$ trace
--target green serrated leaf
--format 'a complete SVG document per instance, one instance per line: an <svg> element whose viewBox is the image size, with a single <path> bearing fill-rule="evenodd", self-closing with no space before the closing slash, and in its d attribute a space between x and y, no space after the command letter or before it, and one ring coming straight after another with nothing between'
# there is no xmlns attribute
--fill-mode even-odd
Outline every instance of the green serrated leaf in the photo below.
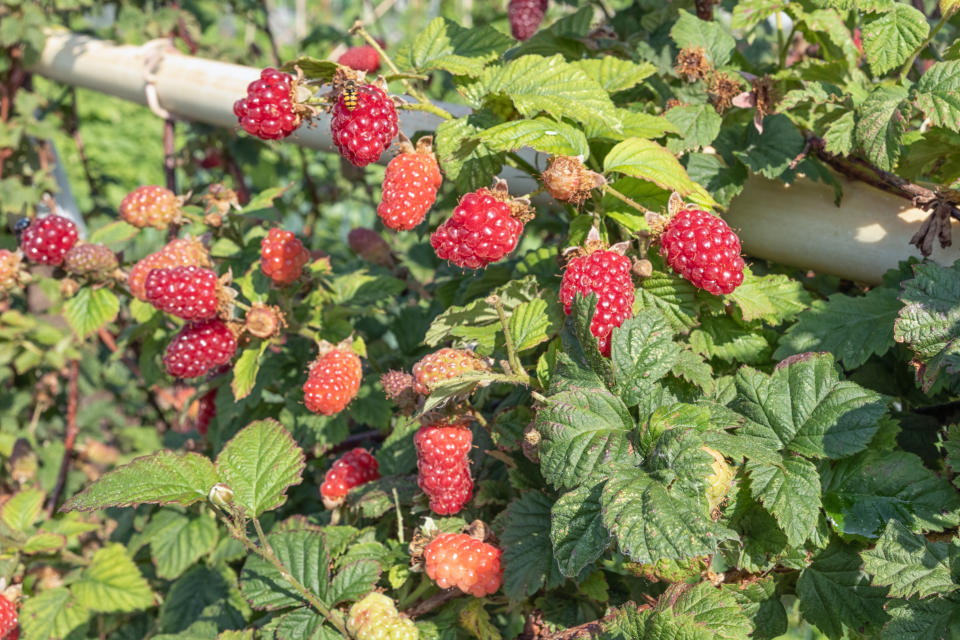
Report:
<svg viewBox="0 0 960 640"><path fill-rule="evenodd" d="M719 134L723 119L716 111L712 105L705 104L674 107L665 113L665 118L675 125L680 134L680 138L672 138L667 141L667 147L674 154L703 147L711 144Z"/></svg>
<svg viewBox="0 0 960 640"><path fill-rule="evenodd" d="M953 542L930 542L924 536L913 533L896 520L891 520L874 548L863 551L864 569L873 575L873 584L879 586L890 586L890 596L909 598L915 596L924 597L935 594L944 594L960 589L952 568L960 559L960 546Z"/></svg>
<svg viewBox="0 0 960 640"><path fill-rule="evenodd" d="M604 552L610 541L610 535L603 526L601 506L602 483L593 486L583 485L571 492L566 493L557 500L552 507L550 534L555 557L562 575L569 577L575 577L587 566L596 561Z"/></svg>
<svg viewBox="0 0 960 640"><path fill-rule="evenodd" d="M23 553L28 554L47 554L56 552L66 547L67 543L67 539L63 534L40 531L35 534L30 536L24 543L22 549Z"/></svg>
<svg viewBox="0 0 960 640"><path fill-rule="evenodd" d="M90 610L101 612L130 612L151 607L154 603L154 596L146 580L142 575L121 544L111 544L98 550L84 569L79 579L71 585L71 590L78 603Z"/></svg>
<svg viewBox="0 0 960 640"><path fill-rule="evenodd" d="M750 487L752 494L775 518L787 536L788 543L795 546L800 545L810 537L817 523L821 508L820 483L816 467L806 459L798 457L784 457L779 465L763 464L748 461L747 468L751 481Z"/></svg>
<svg viewBox="0 0 960 640"><path fill-rule="evenodd" d="M233 490L235 503L244 508L249 516L256 517L265 511L274 509L285 503L287 487L301 483L305 460L304 455L288 431L278 421L267 419L250 423L225 444L217 458L216 465L220 479Z"/></svg>
<svg viewBox="0 0 960 640"><path fill-rule="evenodd" d="M888 11L868 16L864 21L863 32L863 46L866 57L874 74L879 76L903 64L925 39L929 33L930 28L925 16L914 7L901 3L894 3Z"/></svg>
<svg viewBox="0 0 960 640"><path fill-rule="evenodd" d="M707 358L715 358L728 362L737 362L743 364L762 364L770 360L770 346L766 339L754 324L745 324L732 317L706 316L702 318L700 328L690 333L690 347Z"/></svg>
<svg viewBox="0 0 960 640"><path fill-rule="evenodd" d="M854 297L839 293L830 296L827 301L815 301L811 308L801 313L796 324L792 325L784 334L774 355L774 359L782 359L788 356L809 351L824 351L832 353L845 368L852 369L864 364L872 355L884 355L894 344L893 325L903 304L897 299L897 290L886 287L877 287L867 292L864 296Z"/></svg>
<svg viewBox="0 0 960 640"><path fill-rule="evenodd" d="M563 323L563 312L558 302L552 296L548 298L541 297L519 304L508 317L508 324L517 352L523 352L549 340L556 335Z"/></svg>
<svg viewBox="0 0 960 640"><path fill-rule="evenodd" d="M66 319L77 336L83 339L108 323L116 319L120 309L119 298L109 289L104 287L98 288L88 286L79 288L76 294L65 303L63 311Z"/></svg>
<svg viewBox="0 0 960 640"><path fill-rule="evenodd" d="M879 168L889 171L893 170L901 154L903 134L906 120L909 116L909 106L906 101L908 94L908 88L898 86L877 86L860 106L857 113L857 119L854 132L856 142Z"/></svg>
<svg viewBox="0 0 960 640"><path fill-rule="evenodd" d="M88 241L91 243L103 244L115 250L121 249L140 232L140 229L122 220L118 220L106 224L98 228L90 234Z"/></svg>
<svg viewBox="0 0 960 640"><path fill-rule="evenodd" d="M621 469L613 474L604 487L601 499L604 525L614 536L621 551L636 562L651 563L664 558L679 560L714 553L721 540L737 538L734 532L710 520L695 502L685 496L673 492L640 469Z"/></svg>
<svg viewBox="0 0 960 640"><path fill-rule="evenodd" d="M773 325L777 325L806 309L811 304L811 296L803 287L801 283L781 274L757 276L749 269L745 269L743 283L727 296L737 304L745 321L761 320Z"/></svg>
<svg viewBox="0 0 960 640"><path fill-rule="evenodd" d="M947 61L934 64L922 75L915 87L917 107L929 117L933 125L945 127L960 133L960 61Z"/></svg>
<svg viewBox="0 0 960 640"><path fill-rule="evenodd" d="M503 588L508 597L515 601L521 600L543 588L551 589L559 585L563 579L558 565L553 555L553 548L550 540L552 500L538 492L531 491L525 493L511 503L507 509L504 520L505 524L504 532L500 537L503 553L504 575Z"/></svg>
<svg viewBox="0 0 960 640"><path fill-rule="evenodd" d="M582 70L590 77L599 82L605 91L612 93L625 90L633 87L655 73L657 69L654 65L647 62L638 63L611 56L605 56L598 59L584 59L572 61L571 65Z"/></svg>
<svg viewBox="0 0 960 640"><path fill-rule="evenodd" d="M682 349L679 344L673 342L673 331L663 314L653 309L648 309L625 321L620 327L613 329L611 343L611 357L614 377L620 397L627 406L634 406L646 395L652 391L653 385L669 372L679 358Z"/></svg>
<svg viewBox="0 0 960 640"><path fill-rule="evenodd" d="M960 597L955 593L946 597L922 599L913 598L909 600L891 599L887 605L886 610L891 619L884 627L883 639L900 640L956 640L956 631L960 626Z"/></svg>
<svg viewBox="0 0 960 640"><path fill-rule="evenodd" d="M322 601L327 597L329 586L329 564L324 537L321 533L314 531L293 531L267 535L267 540L279 560L289 571L291 576ZM293 606L300 606L308 604L271 563L256 555L248 555L240 579L241 593L255 609L273 610Z"/></svg>
<svg viewBox="0 0 960 640"><path fill-rule="evenodd" d="M449 179L455 182L459 191L468 191L489 185L493 177L498 174L503 165L505 154L491 149L479 141L479 136L484 130L497 124L498 120L485 111L442 122L435 131L435 142L437 158L444 173Z"/></svg>
<svg viewBox="0 0 960 640"><path fill-rule="evenodd" d="M60 511L91 511L113 506L133 506L145 503L190 505L206 498L210 490L218 480L217 472L212 462L204 456L190 452L180 454L164 450L148 456L141 457L106 474L83 491L73 497L62 507Z"/></svg>
<svg viewBox="0 0 960 640"><path fill-rule="evenodd" d="M680 10L678 19L670 31L670 35L679 48L699 47L705 49L707 55L713 66L718 68L723 66L728 62L736 44L734 38L720 23L713 21L704 21L684 10Z"/></svg>
<svg viewBox="0 0 960 640"><path fill-rule="evenodd" d="M40 515L45 495L43 491L36 489L26 489L13 494L0 508L0 521L14 531L25 533L29 531Z"/></svg>
<svg viewBox="0 0 960 640"><path fill-rule="evenodd" d="M737 30L750 30L768 17L782 10L787 4L786 0L747 0L738 2L734 8L731 21L731 28Z"/></svg>
<svg viewBox="0 0 960 640"><path fill-rule="evenodd" d="M589 156L589 148L586 137L582 131L564 123L544 117L518 120L500 124L480 132L478 138L487 148L497 152L512 152L527 147L552 155Z"/></svg>
<svg viewBox="0 0 960 640"><path fill-rule="evenodd" d="M785 114L767 115L763 120L761 133L753 126L747 126L745 147L734 151L734 155L752 171L772 179L777 178L789 168L791 162L804 150L804 138L797 126Z"/></svg>
<svg viewBox="0 0 960 640"><path fill-rule="evenodd" d="M675 615L690 616L697 625L710 631L711 637L723 640L738 640L750 636L753 630L753 626L733 595L720 591L706 580L685 591L678 597L671 608Z"/></svg>
<svg viewBox="0 0 960 640"><path fill-rule="evenodd" d="M170 634L170 640L183 638L191 627L210 624L214 627L208 639L219 629L234 629L245 626L244 614L250 618L250 611L236 587L236 576L233 570L222 566L214 568L198 564L194 566L172 584L160 608L158 619L161 631Z"/></svg>
<svg viewBox="0 0 960 640"><path fill-rule="evenodd" d="M401 48L397 59L401 67L409 67L422 72L435 69L442 69L456 75L479 76L486 64L496 58L513 44L513 40L490 26L484 25L468 29L444 18L435 18L420 32L408 47Z"/></svg>
<svg viewBox="0 0 960 640"><path fill-rule="evenodd" d="M308 79L324 83L330 82L339 66L337 63L327 60L323 60L308 56L301 56L293 60L285 63L279 69L283 71L294 73L298 67Z"/></svg>
<svg viewBox="0 0 960 640"><path fill-rule="evenodd" d="M371 591L379 579L381 572L381 564L373 559L361 559L344 565L334 577L331 582L327 596L327 602L332 605L345 601L357 600L362 596Z"/></svg>
<svg viewBox="0 0 960 640"><path fill-rule="evenodd" d="M61 640L85 637L87 624L90 618L90 611L78 601L67 588L59 587L39 592L36 596L26 599L20 612L20 624L25 640L33 638L48 640Z"/></svg>
<svg viewBox="0 0 960 640"><path fill-rule="evenodd" d="M639 308L655 308L660 310L678 332L685 332L696 325L699 311L699 302L697 296L697 290L692 284L678 276L661 271L655 270L650 277L643 279L637 293Z"/></svg>
<svg viewBox="0 0 960 640"><path fill-rule="evenodd" d="M150 542L151 552L159 577L172 580L178 577L201 557L211 552L216 544L218 536L216 521L208 511L197 514L184 514L172 509L163 509L155 515L145 529L143 535Z"/></svg>
<svg viewBox="0 0 960 640"><path fill-rule="evenodd" d="M261 358L269 343L265 340L247 346L243 350L233 366L233 377L231 385L235 400L239 401L247 397L253 389L256 383L256 378L260 368Z"/></svg>
<svg viewBox="0 0 960 640"><path fill-rule="evenodd" d="M485 601L474 597L468 605L459 611L458 618L460 626L468 631L472 636L482 640L501 640L502 636L499 630L493 623L490 615L484 607Z"/></svg>
<svg viewBox="0 0 960 640"><path fill-rule="evenodd" d="M604 159L604 171L615 172L649 181L662 188L678 192L682 196L688 196L696 190L696 185L691 181L684 168L670 151L653 141L640 138L629 138L619 143L608 152Z"/></svg>
<svg viewBox="0 0 960 640"><path fill-rule="evenodd" d="M276 640L342 640L343 636L328 624L325 624L326 619L310 607L301 607L286 614L281 617L276 629Z"/></svg>

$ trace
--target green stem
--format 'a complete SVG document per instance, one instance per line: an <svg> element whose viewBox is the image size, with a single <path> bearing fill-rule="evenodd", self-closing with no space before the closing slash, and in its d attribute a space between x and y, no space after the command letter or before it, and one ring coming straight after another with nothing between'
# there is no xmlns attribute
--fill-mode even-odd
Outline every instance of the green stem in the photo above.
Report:
<svg viewBox="0 0 960 640"><path fill-rule="evenodd" d="M644 213L652 213L651 211L615 189L611 185L607 184L603 186L605 191L606 192L636 209Z"/></svg>
<svg viewBox="0 0 960 640"><path fill-rule="evenodd" d="M779 67L784 69L789 48L797 31L796 21L782 46L779 52Z"/></svg>
<svg viewBox="0 0 960 640"><path fill-rule="evenodd" d="M486 300L495 307L505 336L505 343L507 351L510 373L514 375L523 374L525 375L525 371L518 357L512 335L510 331L508 321L502 301L498 295L492 295Z"/></svg>
<svg viewBox="0 0 960 640"><path fill-rule="evenodd" d="M901 69L899 75L899 79L901 83L905 81L917 57L933 40L938 33L949 20L952 16L954 12L945 12L944 14L931 31L929 35L921 44L910 56Z"/></svg>
<svg viewBox="0 0 960 640"><path fill-rule="evenodd" d="M397 108L404 110L411 110L427 112L437 116L445 120L449 120L453 119L453 115L441 108L429 102L407 103L401 103L397 104Z"/></svg>
<svg viewBox="0 0 960 640"><path fill-rule="evenodd" d="M784 38L782 24L782 14L779 10L775 14L775 21L777 33L778 51L785 51Z"/></svg>
<svg viewBox="0 0 960 640"><path fill-rule="evenodd" d="M515 167L526 172L532 177L536 179L540 177L540 172L536 167L525 160L516 152L510 152L506 155L512 162Z"/></svg>
<svg viewBox="0 0 960 640"><path fill-rule="evenodd" d="M395 486L392 490L398 522L397 526L398 530L398 540L400 544L404 544L403 519L397 488Z"/></svg>

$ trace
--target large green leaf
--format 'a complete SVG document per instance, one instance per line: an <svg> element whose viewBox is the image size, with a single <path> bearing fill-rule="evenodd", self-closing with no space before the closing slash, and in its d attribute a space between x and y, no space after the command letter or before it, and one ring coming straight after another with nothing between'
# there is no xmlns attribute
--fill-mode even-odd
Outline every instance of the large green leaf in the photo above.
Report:
<svg viewBox="0 0 960 640"><path fill-rule="evenodd" d="M924 112L934 125L948 128L954 131L960 131L960 61L939 62L933 65L921 76L916 86L916 105Z"/></svg>
<svg viewBox="0 0 960 640"><path fill-rule="evenodd" d="M45 496L44 492L38 489L25 489L10 496L0 509L0 521L14 531L25 533L32 528L35 521L39 518Z"/></svg>
<svg viewBox="0 0 960 640"><path fill-rule="evenodd" d="M79 579L70 586L78 602L88 609L101 612L130 612L151 607L154 603L154 597L149 585L127 553L123 545L111 544L98 550L93 556L89 564L83 570Z"/></svg>
<svg viewBox="0 0 960 640"><path fill-rule="evenodd" d="M503 165L505 154L491 149L481 142L479 137L484 130L497 124L498 120L487 113L481 112L442 122L437 127L434 138L437 158L446 177L455 183L459 192L471 191L481 187L489 186L493 177L499 173Z"/></svg>
<svg viewBox="0 0 960 640"><path fill-rule="evenodd" d="M801 312L810 305L811 297L799 282L781 274L757 276L747 269L744 275L744 281L728 297L738 305L745 321L762 320L773 325L777 325Z"/></svg>
<svg viewBox="0 0 960 640"><path fill-rule="evenodd" d="M869 159L883 170L892 171L896 165L901 153L905 123L909 117L908 90L904 87L897 85L892 86L880 85L875 88L859 107L854 132L856 142L864 151Z"/></svg>
<svg viewBox="0 0 960 640"><path fill-rule="evenodd" d="M592 486L583 485L559 498L552 507L550 533L554 554L562 574L568 577L575 577L587 566L596 561L604 552L609 544L610 534L605 530L602 520L601 502L602 484Z"/></svg>
<svg viewBox="0 0 960 640"><path fill-rule="evenodd" d="M898 522L915 532L938 531L960 524L960 497L948 480L937 476L923 465L919 456L903 451L878 451L870 450L845 459L826 470L823 475L823 497L825 509L839 532L870 538L878 537L886 524L891 521Z"/></svg>
<svg viewBox="0 0 960 640"><path fill-rule="evenodd" d="M502 545L504 570L503 587L505 593L514 601L522 600L544 587L551 589L559 585L563 579L558 563L554 556L550 537L552 500L539 492L531 491L523 494L509 505L504 518L505 527L500 539Z"/></svg>
<svg viewBox="0 0 960 640"><path fill-rule="evenodd" d="M331 581L326 600L333 605L343 601L358 600L373 589L380 577L381 571L381 566L379 562L373 559L362 559L344 564Z"/></svg>
<svg viewBox="0 0 960 640"><path fill-rule="evenodd" d="M740 431L770 441L770 448L791 451L813 457L841 458L864 449L879 428L879 419L887 410L880 395L849 381L841 381L832 356L820 354L811 354L776 370L770 376L748 367L741 368L735 379L737 395L730 406L749 420Z"/></svg>
<svg viewBox="0 0 960 640"><path fill-rule="evenodd" d="M91 612L73 596L70 590L61 586L40 592L25 600L19 615L24 640L29 640L35 638L45 640L77 640L86 637L86 629Z"/></svg>
<svg viewBox="0 0 960 640"><path fill-rule="evenodd" d="M702 509L690 498L672 491L640 469L621 469L613 474L604 487L601 499L604 525L614 535L621 551L636 562L651 563L663 559L683 559L714 553L718 544L723 540L737 537L734 532L710 520Z"/></svg>
<svg viewBox="0 0 960 640"><path fill-rule="evenodd" d="M217 469L222 480L233 490L235 503L243 507L251 517L256 517L265 511L277 508L286 500L285 492L287 488L300 482L305 464L304 454L286 429L277 421L269 419L250 423L229 441L217 457Z"/></svg>
<svg viewBox="0 0 960 640"><path fill-rule="evenodd" d="M756 127L748 126L745 147L734 152L735 156L754 172L773 179L778 177L789 168L790 163L801 153L804 147L804 137L795 124L784 114L766 116L763 120L762 132L757 131Z"/></svg>
<svg viewBox="0 0 960 640"><path fill-rule="evenodd" d="M674 124L680 133L680 137L668 140L667 147L672 153L677 153L706 146L712 143L720 132L723 119L712 105L706 104L673 107L665 115L666 119Z"/></svg>
<svg viewBox="0 0 960 640"><path fill-rule="evenodd" d="M930 542L924 536L913 533L896 520L891 520L874 548L863 551L864 569L873 575L873 584L880 586L890 586L890 595L906 598L915 596L924 597L935 594L941 595L960 589L960 546L955 542Z"/></svg>
<svg viewBox="0 0 960 640"><path fill-rule="evenodd" d="M537 415L536 426L543 438L539 448L541 471L548 482L558 487L573 488L593 478L605 476L618 466L632 463L636 458L627 436L634 429L634 423L627 408L620 399L604 389L571 389L551 396Z"/></svg>
<svg viewBox="0 0 960 640"><path fill-rule="evenodd" d="M120 309L119 300L112 290L105 287L97 288L86 286L79 289L76 294L64 304L64 316L78 337L84 338L115 319Z"/></svg>
<svg viewBox="0 0 960 640"><path fill-rule="evenodd" d="M541 152L552 155L589 156L589 148L586 137L582 131L570 125L544 117L510 121L481 131L477 137L487 148L497 152L505 152L516 151L524 147L529 147Z"/></svg>
<svg viewBox="0 0 960 640"><path fill-rule="evenodd" d="M942 371L952 374L960 372L960 283L960 260L951 267L943 267L933 262L918 264L913 267L916 277L903 283L901 299L905 305L895 323L894 336L897 342L905 343L915 352L917 364L916 371L917 378L925 390L929 389Z"/></svg>
<svg viewBox="0 0 960 640"><path fill-rule="evenodd" d="M324 624L327 620L310 607L301 607L283 615L277 626L276 633L276 640L342 640L343 636L328 624Z"/></svg>
<svg viewBox="0 0 960 640"><path fill-rule="evenodd" d="M670 31L670 35L680 48L703 48L714 67L721 67L727 63L735 47L736 42L731 34L720 23L713 21L704 21L684 10L680 10L678 19Z"/></svg>
<svg viewBox="0 0 960 640"><path fill-rule="evenodd" d="M862 570L860 557L854 549L836 541L814 557L813 562L802 571L796 586L800 609L806 620L814 624L830 638L841 638L846 628L854 630L879 629L887 617L884 611L886 588L871 586L869 576Z"/></svg>
<svg viewBox="0 0 960 640"><path fill-rule="evenodd" d="M908 57L922 43L929 33L929 25L924 14L908 4L894 3L889 11L868 16L864 21L863 32L863 48L874 75L881 75L905 63Z"/></svg>
<svg viewBox="0 0 960 640"><path fill-rule="evenodd" d="M819 477L815 466L803 457L784 457L780 465L749 462L747 466L751 481L750 486L752 494L773 515L787 536L788 543L792 545L800 545L808 539L816 526L820 512L821 502Z"/></svg>
<svg viewBox="0 0 960 640"><path fill-rule="evenodd" d="M891 619L885 626L882 638L892 640L957 640L957 630L960 626L960 596L954 593L946 597L921 599L914 598L909 600L891 599L887 605L886 610Z"/></svg>
<svg viewBox="0 0 960 640"><path fill-rule="evenodd" d="M699 302L697 296L697 290L692 284L676 275L659 270L655 270L651 276L643 279L637 291L638 308L655 308L660 310L670 322L676 331L685 332L696 325L699 311Z"/></svg>
<svg viewBox="0 0 960 640"><path fill-rule="evenodd" d="M144 503L175 504L186 506L205 499L218 478L214 465L208 458L192 452L180 454L164 450L148 456L141 457L108 473L69 500L60 510L65 511L75 510L90 511L113 506L133 506Z"/></svg>
<svg viewBox="0 0 960 640"><path fill-rule="evenodd" d="M622 141L612 148L604 158L604 171L615 172L649 181L664 189L678 192L682 196L687 196L697 190L697 185L690 179L682 165L669 150L650 140L634 137Z"/></svg>
<svg viewBox="0 0 960 640"><path fill-rule="evenodd" d="M575 60L570 65L580 69L590 77L596 80L609 93L626 90L638 84L656 72L656 66L646 62L638 63L612 56L604 56L600 58Z"/></svg>
<svg viewBox="0 0 960 640"><path fill-rule="evenodd" d="M680 357L681 346L673 341L673 331L668 321L659 311L648 309L625 321L620 327L613 330L611 342L611 355L614 376L620 397L627 406L637 405L642 397L651 392L653 385L668 373Z"/></svg>
<svg viewBox="0 0 960 640"><path fill-rule="evenodd" d="M216 521L208 511L197 514L185 514L173 509L163 509L152 517L150 522L142 534L144 539L150 543L152 557L157 568L157 576L167 579L174 579L178 577L201 557L211 552L216 544L218 536Z"/></svg>
<svg viewBox="0 0 960 640"><path fill-rule="evenodd" d="M402 67L410 67L419 71L438 69L446 70L455 75L463 75L476 76L480 74L485 64L496 58L513 44L513 40L490 26L478 26L468 29L444 18L436 18L420 31L409 46L400 48L397 58L398 64Z"/></svg>
<svg viewBox="0 0 960 640"><path fill-rule="evenodd" d="M161 606L158 618L161 631L180 639L190 628L196 629L205 624L211 624L216 629L236 629L245 626L244 617L250 617L250 610L239 593L235 585L236 577L233 570L224 566L214 567L196 564L172 584Z"/></svg>
<svg viewBox="0 0 960 640"><path fill-rule="evenodd" d="M292 531L268 535L267 540L278 559L296 580L322 601L327 597L330 582L329 563L324 536L316 531ZM243 595L254 608L271 610L308 604L301 594L281 574L271 563L257 555L249 555L241 575L240 584Z"/></svg>

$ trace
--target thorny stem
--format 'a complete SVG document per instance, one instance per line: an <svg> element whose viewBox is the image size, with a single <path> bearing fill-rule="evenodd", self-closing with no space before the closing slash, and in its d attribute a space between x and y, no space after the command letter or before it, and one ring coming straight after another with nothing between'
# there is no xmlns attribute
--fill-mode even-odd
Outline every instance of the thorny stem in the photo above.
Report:
<svg viewBox="0 0 960 640"><path fill-rule="evenodd" d="M917 57L922 51L928 47L938 33L949 20L953 16L953 12L947 10L941 18L930 32L928 36L914 52L910 56L901 69L899 75L899 79L902 83L906 78L914 63Z"/></svg>
<svg viewBox="0 0 960 640"><path fill-rule="evenodd" d="M606 192L636 209L644 213L654 213L649 210L630 198L626 196L608 184L603 187L605 192Z"/></svg>
<svg viewBox="0 0 960 640"><path fill-rule="evenodd" d="M260 547L251 541L238 523L234 521L218 510L233 537L239 541L251 552L259 556L271 564L292 587L319 613L324 617L345 637L349 637L341 612L328 607L323 603L302 584L297 580L277 557L268 543L262 528L257 518L251 519L260 540Z"/></svg>
<svg viewBox="0 0 960 640"><path fill-rule="evenodd" d="M523 366L518 357L512 335L510 331L508 322L502 300L496 295L492 295L486 300L495 307L504 333L510 371L514 376L521 374L526 375Z"/></svg>

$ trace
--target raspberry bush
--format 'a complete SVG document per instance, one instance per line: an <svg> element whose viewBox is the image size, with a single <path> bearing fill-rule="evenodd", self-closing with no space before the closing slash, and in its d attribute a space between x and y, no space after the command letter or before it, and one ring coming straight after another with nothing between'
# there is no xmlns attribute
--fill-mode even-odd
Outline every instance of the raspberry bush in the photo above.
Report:
<svg viewBox="0 0 960 640"><path fill-rule="evenodd" d="M937 640L956 637L960 626L960 351L960 254L950 247L952 219L960 219L960 5L956 1L476 2L469 16L444 4L342 2L325 14L288 3L62 3L57 8L0 0L0 439L0 639L395 640L756 639ZM64 76L49 69L88 47L61 48L66 30L141 48L147 86L121 99L91 89L90 71ZM195 71L206 91L172 100L168 55ZM830 262L819 248L848 237L849 249ZM118 93L124 78L108 77L100 88Z"/></svg>

